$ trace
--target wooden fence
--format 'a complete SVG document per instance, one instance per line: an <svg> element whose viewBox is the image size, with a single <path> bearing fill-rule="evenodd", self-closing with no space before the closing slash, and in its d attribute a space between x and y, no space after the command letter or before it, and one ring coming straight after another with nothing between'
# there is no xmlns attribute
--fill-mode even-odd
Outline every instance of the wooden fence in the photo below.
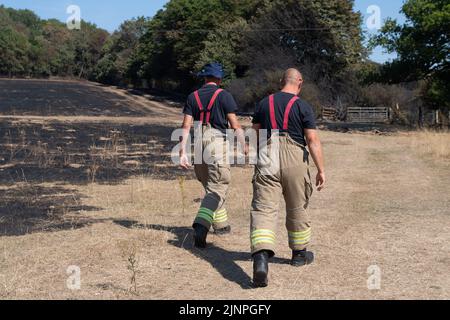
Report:
<svg viewBox="0 0 450 320"><path fill-rule="evenodd" d="M366 123L385 122L389 121L389 108L385 107L348 107L347 110L347 121L352 122Z"/></svg>
<svg viewBox="0 0 450 320"><path fill-rule="evenodd" d="M322 110L322 119L327 120L337 120L337 109L328 107L323 107Z"/></svg>

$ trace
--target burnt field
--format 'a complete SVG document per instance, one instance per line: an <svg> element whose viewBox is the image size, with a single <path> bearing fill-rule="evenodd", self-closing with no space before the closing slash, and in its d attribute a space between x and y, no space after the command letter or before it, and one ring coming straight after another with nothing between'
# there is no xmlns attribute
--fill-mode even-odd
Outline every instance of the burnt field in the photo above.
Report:
<svg viewBox="0 0 450 320"><path fill-rule="evenodd" d="M4 115L31 116L29 115L42 116L131 116L135 117L148 115L148 112L137 109L135 104L125 96L117 94L112 94L102 89L102 85L96 85L72 81L53 81L31 80L0 80L0 114Z"/></svg>
<svg viewBox="0 0 450 320"><path fill-rule="evenodd" d="M158 176L163 179L173 179L179 169L170 167L169 153L171 149L170 135L173 128L165 124L158 123L157 113L142 107L141 102L132 99L123 92L112 92L99 85L89 83L69 81L15 80L0 80L0 185L4 188L0 192L0 214L2 225L0 235L23 234L30 231L68 227L63 220L64 213L96 209L76 204L82 196L75 192L72 196L67 185L86 185L94 183L119 184L131 176L140 175Z"/></svg>

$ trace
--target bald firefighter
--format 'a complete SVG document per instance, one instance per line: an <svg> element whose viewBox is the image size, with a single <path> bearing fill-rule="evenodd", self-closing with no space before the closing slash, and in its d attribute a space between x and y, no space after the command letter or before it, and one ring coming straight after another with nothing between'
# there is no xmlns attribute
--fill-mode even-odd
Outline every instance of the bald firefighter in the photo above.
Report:
<svg viewBox="0 0 450 320"><path fill-rule="evenodd" d="M202 184L206 193L193 224L195 246L199 248L205 248L208 233L212 226L216 234L223 235L230 233L231 229L225 204L228 188L231 181L230 165L227 156L226 130L230 128L235 129L239 139L243 140L243 132L236 116L237 105L232 95L228 92L220 88L224 73L222 65L218 63L211 63L206 65L198 75L204 79L204 85L198 90L192 93L188 98L184 109L183 134L180 152L180 165L186 169L191 168L191 163L188 157L186 148L188 135L193 123L199 124L202 137L200 143L202 151L201 163L194 163L195 175Z"/></svg>
<svg viewBox="0 0 450 320"><path fill-rule="evenodd" d="M289 245L292 250L292 266L302 266L312 263L314 259L313 253L307 250L311 237L311 222L307 210L313 189L309 168L309 155L311 154L318 171L315 183L318 191L323 190L325 183L325 175L322 148L317 132L314 113L311 106L305 101L299 98L303 83L302 74L296 69L290 69L285 72L282 81L282 90L263 99L256 108L253 121L254 130L267 129L268 140L267 144L268 148L277 148L277 153L268 153L273 168L267 170L266 165L258 161L253 180L254 193L251 214L251 248L254 264L254 276L253 280L256 287L264 287L268 285L268 267L269 259L275 255L278 213L281 196L286 200L286 226L289 238Z"/></svg>

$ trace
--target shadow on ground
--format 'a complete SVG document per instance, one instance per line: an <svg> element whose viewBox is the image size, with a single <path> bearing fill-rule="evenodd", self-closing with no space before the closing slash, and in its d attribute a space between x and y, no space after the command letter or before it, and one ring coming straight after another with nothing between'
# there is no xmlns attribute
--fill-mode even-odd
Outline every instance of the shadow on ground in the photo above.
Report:
<svg viewBox="0 0 450 320"><path fill-rule="evenodd" d="M169 240L168 243L173 246L186 250L197 257L207 262L222 275L222 277L241 286L242 289L253 289L251 277L235 262L237 261L251 261L251 256L249 252L236 252L227 250L209 243L207 249L202 250L198 249L193 246L193 232L192 228L184 227L175 227L150 224L142 224L136 221L126 220L116 220L113 222L125 228L134 229L144 229L162 231L171 233L175 236L175 240ZM290 260L279 258L273 258L270 263L283 264L289 264Z"/></svg>
<svg viewBox="0 0 450 320"><path fill-rule="evenodd" d="M99 222L103 222L103 219L94 219L81 216L82 212L99 210L99 208L81 205L81 200L83 196L73 190L57 187L50 187L34 186L29 184L25 184L11 188L0 190L0 236L18 236L36 232L51 232L55 231L77 229Z"/></svg>

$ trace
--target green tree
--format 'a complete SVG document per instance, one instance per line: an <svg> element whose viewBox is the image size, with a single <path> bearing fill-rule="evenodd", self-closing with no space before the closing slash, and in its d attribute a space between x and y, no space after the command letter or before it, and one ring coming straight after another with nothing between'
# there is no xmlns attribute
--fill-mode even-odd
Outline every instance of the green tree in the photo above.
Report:
<svg viewBox="0 0 450 320"><path fill-rule="evenodd" d="M354 68L363 61L367 54L362 44L361 15L353 11L353 0L332 0L328 1L308 0L277 0L275 1L266 1L259 9L249 25L250 32L246 32L243 41L244 48L241 52L240 63L248 66L245 85L233 86L237 88L241 87L252 88L250 93L240 94L248 99L240 102L249 106L266 94L277 89L279 85L280 73L288 67L297 66L303 71L305 79L311 88L308 92L320 92L320 98L310 96L310 100L321 101L325 103L333 103L338 100L348 103L354 103L358 96L355 84Z"/></svg>
<svg viewBox="0 0 450 320"><path fill-rule="evenodd" d="M0 73L6 74L10 77L17 74L25 74L28 64L28 57L27 53L30 45L27 38L22 34L18 32L11 27L7 26L6 27L0 26Z"/></svg>
<svg viewBox="0 0 450 320"><path fill-rule="evenodd" d="M96 25L83 21L81 21L81 30L73 30L73 45L75 53L74 55L75 59L75 66L74 68L75 76L82 78L94 79L94 70L102 54L102 49L109 35L107 31L97 28Z"/></svg>
<svg viewBox="0 0 450 320"><path fill-rule="evenodd" d="M48 66L50 75L67 76L73 76L74 64L75 59L74 52L74 47L72 39L74 32L67 29L66 25L56 20L48 20L43 24L44 50L46 54L44 58Z"/></svg>
<svg viewBox="0 0 450 320"><path fill-rule="evenodd" d="M226 26L227 22L232 23L240 16L247 17L251 16L257 4L263 1L250 1L250 2L234 0L172 0L166 4L164 9L159 11L150 22L148 32L142 37L132 65L135 74L139 74L149 79L153 79L163 83L171 83L185 90L189 90L193 84L191 72L196 70L200 59L206 59L204 49L209 35L221 26ZM137 72L136 67L140 63L142 67Z"/></svg>
<svg viewBox="0 0 450 320"><path fill-rule="evenodd" d="M380 34L371 39L371 46L381 45L389 52L394 52L398 53L398 58L384 65L379 71L375 78L376 82L395 83L423 80L427 83L423 98L434 108L443 107L450 108L450 57L449 53L450 45L450 3L446 0L408 0L403 4L402 11L406 17L406 22L401 26L396 20L388 19L382 29Z"/></svg>
<svg viewBox="0 0 450 320"><path fill-rule="evenodd" d="M108 39L103 47L102 54L103 55L94 71L95 77L98 81L106 83L125 84L132 82L132 77L134 76L139 77L129 72L130 67L133 62L133 55L137 47L142 36L147 32L148 24L148 18L142 17L137 18L125 21Z"/></svg>
<svg viewBox="0 0 450 320"><path fill-rule="evenodd" d="M27 76L44 77L53 75L68 76L76 76L92 79L93 72L102 54L102 48L109 35L106 31L98 28L94 25L83 21L80 30L68 30L66 25L56 20L42 20L30 10L17 10L0 6L0 73L12 76Z"/></svg>
<svg viewBox="0 0 450 320"><path fill-rule="evenodd" d="M208 34L207 38L203 43L204 49L201 51L198 59L194 66L196 70L200 70L207 62L216 61L223 64L227 75L227 83L237 77L243 69L241 68L241 51L243 48L243 40L246 32L250 31L248 23L244 18L238 18L234 21L225 23L215 30Z"/></svg>

